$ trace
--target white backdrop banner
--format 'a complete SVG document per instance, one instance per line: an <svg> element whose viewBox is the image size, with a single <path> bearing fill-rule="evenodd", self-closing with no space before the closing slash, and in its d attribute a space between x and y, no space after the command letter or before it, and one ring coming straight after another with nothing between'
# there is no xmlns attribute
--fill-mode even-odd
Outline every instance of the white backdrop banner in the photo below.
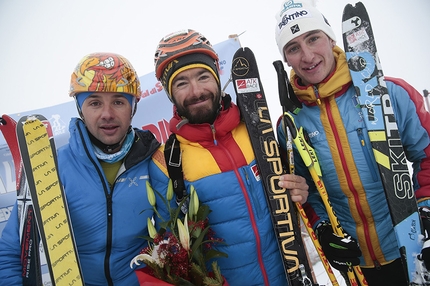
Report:
<svg viewBox="0 0 430 286"><path fill-rule="evenodd" d="M160 142L164 143L170 134L168 127L168 123L172 115L173 107L162 87L161 83L157 81L153 72L140 77L141 84L143 92L143 97L138 104L138 108L133 120L133 126L151 131ZM16 182L12 156L4 138L0 135L0 235L7 222L16 199ZM67 143L69 136L68 125L71 118L78 116L74 101L70 101L62 104L39 109L9 115L17 121L23 116L34 114L42 114L50 121L54 135L56 147L58 148ZM213 46L218 53L220 61L221 88L227 83L230 76L230 71L233 55L240 46L238 38L230 38ZM231 95L235 102L235 92L232 84L229 84L225 91Z"/></svg>

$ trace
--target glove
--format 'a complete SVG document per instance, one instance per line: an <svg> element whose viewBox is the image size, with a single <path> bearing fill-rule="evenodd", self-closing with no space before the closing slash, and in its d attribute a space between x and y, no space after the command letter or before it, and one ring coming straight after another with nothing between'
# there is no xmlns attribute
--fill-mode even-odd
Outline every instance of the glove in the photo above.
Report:
<svg viewBox="0 0 430 286"><path fill-rule="evenodd" d="M316 229L316 234L320 243L324 253L331 265L336 269L342 272L347 272L350 266L359 265L360 261L359 258L361 255L361 251L356 240L352 238L349 234L345 233L344 237L341 237L333 233L332 227L330 223L324 221L319 223Z"/></svg>
<svg viewBox="0 0 430 286"><path fill-rule="evenodd" d="M424 240L424 242L419 259L423 261L425 266L429 271L430 267L430 208L426 207L420 207L419 210L420 215L423 228Z"/></svg>

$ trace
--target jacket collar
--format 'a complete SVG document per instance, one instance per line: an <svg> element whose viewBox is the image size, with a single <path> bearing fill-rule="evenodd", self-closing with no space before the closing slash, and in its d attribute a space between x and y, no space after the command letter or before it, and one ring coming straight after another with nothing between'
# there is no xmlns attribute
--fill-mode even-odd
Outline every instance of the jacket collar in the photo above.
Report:
<svg viewBox="0 0 430 286"><path fill-rule="evenodd" d="M186 123L182 125L177 125L183 120L176 112L169 123L170 131L178 135L191 142L197 142L201 144L206 141L211 142L211 143L216 139L224 137L228 133L232 131L240 122L240 113L238 108L231 100L230 95L226 94L223 99L222 108L218 116L213 124L206 123L202 124L194 124Z"/></svg>

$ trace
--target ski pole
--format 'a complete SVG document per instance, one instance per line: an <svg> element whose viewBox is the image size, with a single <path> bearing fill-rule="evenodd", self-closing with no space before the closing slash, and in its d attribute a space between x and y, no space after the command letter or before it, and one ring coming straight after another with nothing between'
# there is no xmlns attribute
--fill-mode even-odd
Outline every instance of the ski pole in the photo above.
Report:
<svg viewBox="0 0 430 286"><path fill-rule="evenodd" d="M294 203L304 223L306 229L317 252L319 257L330 280L333 286L338 286L339 284L335 276L328 260L323 251L318 239L304 210L302 205L298 202ZM292 143L292 136L288 128L285 125L285 131L288 132L287 148L288 162L290 174L294 174L294 163Z"/></svg>
<svg viewBox="0 0 430 286"><path fill-rule="evenodd" d="M288 78L284 69L281 61L275 61L273 64L277 72L278 78L279 96L281 105L285 114L287 109L289 109L294 113L297 114L301 108L301 103L295 98L291 99L290 95L292 91L288 91L286 81ZM333 286L339 286L338 282L326 257L311 225L302 205L296 201L295 206L302 219L306 229L328 276ZM286 134L287 140L286 144L288 169L290 174L295 174L294 161L293 148L292 146L293 142L291 133L285 122L289 119L283 118L283 126Z"/></svg>
<svg viewBox="0 0 430 286"><path fill-rule="evenodd" d="M328 198L328 195L324 184L321 178L322 174L318 160L314 150L306 141L304 138L302 127L298 130L294 122L292 115L288 113L284 113L286 121L290 129L293 141L297 148L304 162L308 169L320 195L326 209L335 234L342 237L344 236L344 231L340 224L340 223ZM356 275L361 285L368 285L361 270L360 266L349 267L347 272L348 278L352 286L359 285L355 276Z"/></svg>

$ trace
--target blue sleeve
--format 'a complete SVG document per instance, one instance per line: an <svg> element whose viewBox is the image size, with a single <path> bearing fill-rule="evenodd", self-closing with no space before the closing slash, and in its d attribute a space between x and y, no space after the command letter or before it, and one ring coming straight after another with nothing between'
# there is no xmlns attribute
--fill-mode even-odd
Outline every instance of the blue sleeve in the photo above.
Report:
<svg viewBox="0 0 430 286"><path fill-rule="evenodd" d="M412 164L412 179L416 197L421 205L429 205L428 199L430 198L430 176L428 175L430 171L430 140L429 136L430 128L430 114L426 111L422 95L408 83L400 79L388 78L387 85L393 102L393 106L402 142L407 158Z"/></svg>
<svg viewBox="0 0 430 286"><path fill-rule="evenodd" d="M149 168L150 177L149 181L155 193L156 199L156 208L160 217L157 215L154 216L155 226L158 231L160 224L163 220L168 220L170 216L168 208L166 204L166 197L169 180L169 178L152 160ZM171 202L171 207L177 207L175 203L175 198L174 196Z"/></svg>
<svg viewBox="0 0 430 286"><path fill-rule="evenodd" d="M2 232L2 235L0 239L0 280L2 285L22 285L22 278L21 273L22 269L20 255L21 249L20 244L19 233L18 210L16 202L8 221L5 227Z"/></svg>

